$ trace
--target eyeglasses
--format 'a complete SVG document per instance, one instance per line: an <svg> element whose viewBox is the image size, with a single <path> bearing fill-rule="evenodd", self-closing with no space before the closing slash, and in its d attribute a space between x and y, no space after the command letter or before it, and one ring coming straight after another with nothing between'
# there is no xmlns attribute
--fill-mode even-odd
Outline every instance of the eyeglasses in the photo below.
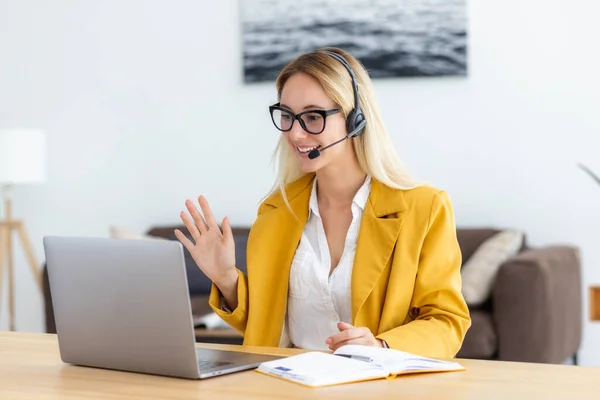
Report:
<svg viewBox="0 0 600 400"><path fill-rule="evenodd" d="M340 109L320 110L309 110L296 114L280 107L280 103L277 103L269 107L269 109L273 123L277 129L283 132L290 131L295 121L297 119L304 130L311 134L319 134L324 131L326 124L326 117L340 112Z"/></svg>

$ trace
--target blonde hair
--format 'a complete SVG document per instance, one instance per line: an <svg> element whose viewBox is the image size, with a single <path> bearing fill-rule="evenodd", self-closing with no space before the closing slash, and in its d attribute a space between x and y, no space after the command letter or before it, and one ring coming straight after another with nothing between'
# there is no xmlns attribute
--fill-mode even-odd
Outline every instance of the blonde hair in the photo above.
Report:
<svg viewBox="0 0 600 400"><path fill-rule="evenodd" d="M287 80L295 73L303 72L313 77L321 84L329 98L339 105L346 118L355 105L351 78L345 66L333 57L320 50L325 50L339 54L348 62L354 71L359 89L359 100L362 111L367 121L367 125L361 135L352 138L359 165L366 173L387 186L398 189L411 189L423 184L410 176L395 149L382 120L369 75L361 63L346 51L330 47L301 55L285 66L276 80L276 87L279 98ZM291 148L287 144L283 134L279 140L274 155L274 161L277 157L277 176L271 194L280 191L285 202L289 206L285 192L286 185L304 176L297 159Z"/></svg>

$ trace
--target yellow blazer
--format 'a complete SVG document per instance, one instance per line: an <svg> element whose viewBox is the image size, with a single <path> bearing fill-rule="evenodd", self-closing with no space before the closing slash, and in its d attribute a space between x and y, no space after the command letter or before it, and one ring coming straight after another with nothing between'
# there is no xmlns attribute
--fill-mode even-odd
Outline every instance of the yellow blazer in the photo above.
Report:
<svg viewBox="0 0 600 400"><path fill-rule="evenodd" d="M460 348L471 322L469 312L461 292L461 254L457 239L452 206L447 193L425 185L411 190L395 190L372 178L371 191L362 218L353 267L351 289L353 326L368 327L378 339L386 340L389 347L425 356L445 358L454 357ZM298 219L292 214L279 193L270 196L259 206L257 218L250 231L247 246L247 276L238 270L238 307L231 313L221 310L221 296L214 283L209 302L213 310L227 323L243 335L245 345L281 346L286 313L290 267L308 217L309 202L314 174L309 174L288 185L286 190L290 205Z"/></svg>

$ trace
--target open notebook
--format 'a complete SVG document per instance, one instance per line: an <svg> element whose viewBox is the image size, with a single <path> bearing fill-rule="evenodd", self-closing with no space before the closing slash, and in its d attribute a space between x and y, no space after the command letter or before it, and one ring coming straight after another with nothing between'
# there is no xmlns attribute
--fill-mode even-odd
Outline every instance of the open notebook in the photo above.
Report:
<svg viewBox="0 0 600 400"><path fill-rule="evenodd" d="M309 352L277 360L262 363L256 371L307 386L317 387L392 377L403 374L454 371L460 371L466 368L455 362L438 360L424 357L392 349L386 349L360 345L346 345L332 353L314 352Z"/></svg>

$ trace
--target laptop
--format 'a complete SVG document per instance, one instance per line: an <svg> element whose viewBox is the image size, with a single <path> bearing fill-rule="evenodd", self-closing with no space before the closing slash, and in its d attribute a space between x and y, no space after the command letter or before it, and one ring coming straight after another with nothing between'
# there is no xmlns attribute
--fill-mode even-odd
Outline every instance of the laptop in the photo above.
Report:
<svg viewBox="0 0 600 400"><path fill-rule="evenodd" d="M201 349L196 346L184 258L183 247L178 241L48 236L43 241L61 358L64 363L83 366L192 379L202 379L256 368L260 363L282 357L223 350Z"/></svg>

